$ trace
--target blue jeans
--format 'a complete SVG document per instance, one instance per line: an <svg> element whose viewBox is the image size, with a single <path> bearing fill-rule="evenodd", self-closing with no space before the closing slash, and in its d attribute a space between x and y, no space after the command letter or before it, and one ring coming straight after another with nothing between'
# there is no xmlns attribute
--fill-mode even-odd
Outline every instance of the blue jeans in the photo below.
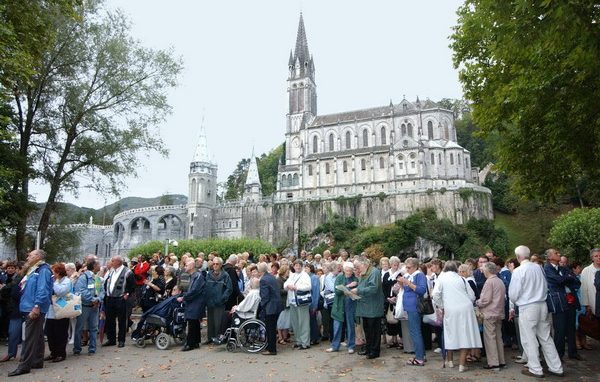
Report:
<svg viewBox="0 0 600 382"><path fill-rule="evenodd" d="M355 308L354 304L344 304L344 322L333 319L333 338L331 342L331 347L335 350L339 350L340 346L343 325L346 324L346 337L347 347L349 350L355 348L355 323L354 314Z"/></svg>
<svg viewBox="0 0 600 382"><path fill-rule="evenodd" d="M82 313L77 319L74 336L74 345L73 352L77 354L81 352L81 333L86 322L87 324L89 333L88 348L88 353L95 353L96 347L98 328L99 311L98 307L94 307L82 306Z"/></svg>
<svg viewBox="0 0 600 382"><path fill-rule="evenodd" d="M8 352L8 356L12 357L16 357L18 345L22 342L22 318L11 318L9 322Z"/></svg>
<svg viewBox="0 0 600 382"><path fill-rule="evenodd" d="M424 343L421 330L422 316L421 314L415 311L416 312L407 312L408 316L409 331L415 350L415 358L418 360L424 360L425 356Z"/></svg>

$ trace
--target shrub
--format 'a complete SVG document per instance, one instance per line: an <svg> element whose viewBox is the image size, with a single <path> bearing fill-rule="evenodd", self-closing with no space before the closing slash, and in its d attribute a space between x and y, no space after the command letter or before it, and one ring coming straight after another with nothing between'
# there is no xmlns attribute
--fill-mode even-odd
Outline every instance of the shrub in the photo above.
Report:
<svg viewBox="0 0 600 382"><path fill-rule="evenodd" d="M553 226L550 232L549 242L563 252L566 256L573 256L574 259L584 264L589 262L589 251L593 248L600 246L600 208L578 208L560 216L554 220Z"/></svg>
<svg viewBox="0 0 600 382"><path fill-rule="evenodd" d="M245 252L250 252L256 254L270 253L275 252L275 248L264 240L244 238L236 239L209 238L207 239L185 240L178 241L178 247L169 246L169 251L175 253L178 257L187 252L191 253L195 257L199 252L203 252L207 254L214 251L221 257L225 259L231 254L235 254ZM163 252L165 247L165 241L151 241L131 249L128 254L129 258L142 254L150 255L159 251Z"/></svg>

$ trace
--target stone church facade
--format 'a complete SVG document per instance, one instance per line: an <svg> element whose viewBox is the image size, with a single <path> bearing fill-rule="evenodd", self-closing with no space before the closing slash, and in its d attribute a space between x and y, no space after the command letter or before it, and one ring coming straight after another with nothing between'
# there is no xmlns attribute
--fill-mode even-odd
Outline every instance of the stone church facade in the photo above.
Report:
<svg viewBox="0 0 600 382"><path fill-rule="evenodd" d="M334 215L351 216L366 224L378 225L391 223L424 208L434 208L439 216L460 224L472 218L493 218L490 190L478 184L478 169L471 167L470 152L458 144L453 113L428 100L411 102L405 98L400 102L373 108L323 115L317 114L317 92L314 61L309 52L303 19L300 15L296 44L289 57L287 87L289 102L285 132L286 153L279 166L276 193L263 198L256 158L252 155L242 198L237 201L217 202L217 164L209 157L206 137L202 126L199 142L190 168L188 205L151 207L125 211L115 216L112 226L104 227L103 243L94 245L104 249L106 254L125 254L130 248L150 240L189 239L212 237L259 237L274 244L297 243L300 233L309 233ZM85 248L93 248L94 243L86 243Z"/></svg>

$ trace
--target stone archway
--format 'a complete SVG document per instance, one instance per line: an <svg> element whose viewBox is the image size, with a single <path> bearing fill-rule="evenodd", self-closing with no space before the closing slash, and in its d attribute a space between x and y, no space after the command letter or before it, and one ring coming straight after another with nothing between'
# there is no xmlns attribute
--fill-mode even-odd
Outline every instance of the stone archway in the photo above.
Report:
<svg viewBox="0 0 600 382"><path fill-rule="evenodd" d="M143 217L138 217L133 219L130 225L130 248L135 246L146 242L151 240L151 226L150 222L147 218Z"/></svg>
<svg viewBox="0 0 600 382"><path fill-rule="evenodd" d="M171 214L167 214L158 219L157 228L157 235L156 240L175 239L184 238L184 225L181 219L177 215Z"/></svg>

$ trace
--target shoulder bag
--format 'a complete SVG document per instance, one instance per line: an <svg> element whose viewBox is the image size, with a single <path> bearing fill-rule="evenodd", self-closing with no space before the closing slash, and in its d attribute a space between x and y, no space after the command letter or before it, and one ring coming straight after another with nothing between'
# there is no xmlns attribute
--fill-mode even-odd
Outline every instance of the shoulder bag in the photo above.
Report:
<svg viewBox="0 0 600 382"><path fill-rule="evenodd" d="M296 289L295 294L295 301L297 306L301 306L310 305L312 302L312 297L311 290L305 291L297 291ZM299 281L299 277L294 284L294 285Z"/></svg>
<svg viewBox="0 0 600 382"><path fill-rule="evenodd" d="M55 295L52 296L52 304L55 315L55 319L72 318L78 317L82 313L81 296L69 293L67 295L62 297L58 297Z"/></svg>
<svg viewBox="0 0 600 382"><path fill-rule="evenodd" d="M430 296L429 287L427 283L427 292L426 297L424 296L418 296L417 303L417 310L420 314L425 315L432 314L434 313L434 309L432 301Z"/></svg>

